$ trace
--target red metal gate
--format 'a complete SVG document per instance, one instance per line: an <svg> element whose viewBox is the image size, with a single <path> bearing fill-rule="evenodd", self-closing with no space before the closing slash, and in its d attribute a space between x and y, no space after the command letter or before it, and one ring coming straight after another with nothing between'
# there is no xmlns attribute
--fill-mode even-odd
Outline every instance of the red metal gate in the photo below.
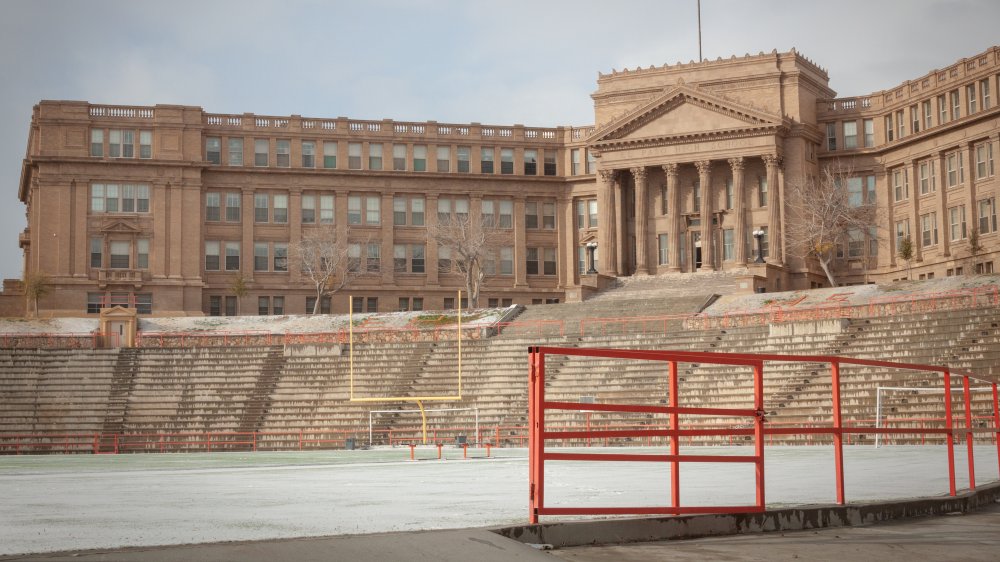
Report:
<svg viewBox="0 0 1000 562"><path fill-rule="evenodd" d="M964 402L964 428L955 428L952 406L952 371L945 367L823 356L736 354L701 352L566 348L560 347L529 347L529 521L537 524L539 515L679 514L761 512L765 510L764 463L764 435L829 435L833 438L837 503L845 504L843 441L844 434L902 434L915 432L908 428L845 427L842 419L840 366L845 364L940 373L944 391L945 428L921 428L920 433L940 434L947 437L949 494L956 495L954 437L965 437L968 452L969 488L975 490L973 434L992 433L1000 465L1000 409L996 382L983 381L992 386L993 427L974 427L971 409L970 379L983 380L968 374L961 373ZM545 461L666 462L671 464L671 501L669 506L631 507L546 507L545 502ZM658 361L667 363L669 382L669 405L601 404L547 401L545 397L545 356L554 355ZM831 424L806 427L764 426L764 362L826 363L830 365L832 410ZM679 464L683 462L714 463L754 463L756 470L756 503L748 506L682 506L680 500ZM678 406L678 363L704 363L748 367L753 373L753 409L686 407ZM669 415L670 428L604 430L548 431L545 425L545 413L549 410L623 412ZM592 438L647 438L670 437L670 451L668 455L547 452L545 443L550 440L586 440ZM679 439L684 436L754 436L754 455L680 455ZM680 429L680 414L752 418L753 428Z"/></svg>

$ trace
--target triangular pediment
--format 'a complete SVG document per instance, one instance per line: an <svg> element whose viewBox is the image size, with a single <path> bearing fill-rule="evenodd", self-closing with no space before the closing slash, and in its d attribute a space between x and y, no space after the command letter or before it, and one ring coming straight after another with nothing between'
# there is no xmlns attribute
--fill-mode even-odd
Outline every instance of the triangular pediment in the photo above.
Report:
<svg viewBox="0 0 1000 562"><path fill-rule="evenodd" d="M141 231L138 225L130 221L118 219L113 219L103 223L100 230L104 233L140 233Z"/></svg>
<svg viewBox="0 0 1000 562"><path fill-rule="evenodd" d="M647 103L629 112L598 130L591 138L591 143L598 147L611 147L618 144L644 144L657 141L668 142L673 139L714 138L743 135L750 132L771 130L784 125L782 118L759 109L748 107L732 100L682 84L667 90Z"/></svg>

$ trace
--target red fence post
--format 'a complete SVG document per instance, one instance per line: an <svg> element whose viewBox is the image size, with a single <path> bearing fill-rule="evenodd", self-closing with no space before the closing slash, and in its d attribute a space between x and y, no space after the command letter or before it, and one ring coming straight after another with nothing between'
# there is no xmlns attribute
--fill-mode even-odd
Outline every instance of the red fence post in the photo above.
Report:
<svg viewBox="0 0 1000 562"><path fill-rule="evenodd" d="M669 406L676 409L679 405L678 392L678 374L676 361L668 361L669 385ZM680 463L676 460L671 463L671 506L678 509L680 505L680 482L679 469ZM670 454L675 457L679 455L679 435L675 434L670 438ZM670 415L670 428L675 431L679 430L679 416L675 410ZM680 515L679 510L675 514Z"/></svg>
<svg viewBox="0 0 1000 562"><path fill-rule="evenodd" d="M843 431L840 389L840 367L839 362L833 361L831 365L832 391L833 423L835 431L833 436L835 451L835 470L837 503L841 505L845 505L844 482L843 449Z"/></svg>
<svg viewBox="0 0 1000 562"><path fill-rule="evenodd" d="M763 362L758 362L753 366L754 376L754 408L757 412L754 423L756 467L756 496L757 506L760 511L764 511L765 505L764 452L764 396L763 373Z"/></svg>
<svg viewBox="0 0 1000 562"><path fill-rule="evenodd" d="M998 460L998 468L1000 468L1000 435L998 435L996 431L1000 431L1000 403L998 403L998 387L997 383L992 383L992 400L994 423L994 432L993 434L994 442L997 448Z"/></svg>
<svg viewBox="0 0 1000 562"><path fill-rule="evenodd" d="M946 369L943 373L944 388L945 396L945 416L948 460L949 480L949 495L956 496L955 469L953 429L951 384L950 372Z"/></svg>
<svg viewBox="0 0 1000 562"><path fill-rule="evenodd" d="M544 476L544 461L542 457L544 449L544 443L541 438L544 425L544 411L542 406L544 402L544 355L535 347L530 347L529 352L529 457L529 521L533 524L538 524L538 509L543 506Z"/></svg>
<svg viewBox="0 0 1000 562"><path fill-rule="evenodd" d="M966 437L968 459L969 487L970 490L975 490L974 448L972 429L973 421L972 422L970 381L968 376L963 376L963 388L965 415Z"/></svg>

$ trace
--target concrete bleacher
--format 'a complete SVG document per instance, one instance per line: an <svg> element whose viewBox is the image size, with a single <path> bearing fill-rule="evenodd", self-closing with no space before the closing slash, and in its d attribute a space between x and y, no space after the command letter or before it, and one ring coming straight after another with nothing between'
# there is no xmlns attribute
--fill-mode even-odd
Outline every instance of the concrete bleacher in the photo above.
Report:
<svg viewBox="0 0 1000 562"><path fill-rule="evenodd" d="M523 445L527 418L528 347L534 345L708 352L819 355L945 366L996 381L1000 374L1000 306L992 305L769 325L765 324L686 330L679 319L624 329L570 329L588 318L656 318L704 312L719 294L737 289L738 276L704 276L679 289L659 278L637 279L585 303L530 306L499 336L462 341L462 399L433 400L458 393L458 343L451 339L355 343L352 355L345 344L278 345L100 350L0 350L0 434L94 433L99 450L206 450L204 434L212 432L214 449L343 447L348 439L367 444L369 411L395 410L373 416L373 444L405 443L419 437L420 415L409 412L423 396L430 429L439 441L453 441L456 435L506 445ZM546 360L546 396L554 401L664 405L670 401L666 367L664 363L551 355ZM883 425L915 428L943 426L942 396L923 390L941 387L940 376L877 367L842 366L842 415L848 424L874 426L877 387L922 389L883 393ZM829 424L832 418L830 366L820 362L766 362L764 408L769 425ZM703 363L679 363L679 405L750 409L754 403L751 370ZM563 411L547 415L548 426L584 429L588 425L613 427L666 426L666 415ZM722 416L682 416L684 427L747 427L751 419ZM973 393L975 425L992 424L992 398L989 392ZM952 406L956 420L964 415L960 377L953 378ZM825 442L827 436L772 436L772 443ZM567 328L556 333L531 329L533 325L561 320ZM898 436L897 442L941 441L939 436ZM684 443L720 443L717 437L690 437ZM353 356L353 396L375 401L351 401L351 361ZM164 449L162 434L179 435ZM852 437L852 442L870 442L869 437ZM480 436L471 435L478 418Z"/></svg>

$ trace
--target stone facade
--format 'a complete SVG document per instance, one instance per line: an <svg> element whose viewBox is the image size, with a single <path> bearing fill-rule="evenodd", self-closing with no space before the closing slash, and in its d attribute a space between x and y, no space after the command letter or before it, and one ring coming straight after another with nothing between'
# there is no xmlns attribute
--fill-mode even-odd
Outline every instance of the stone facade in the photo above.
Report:
<svg viewBox="0 0 1000 562"><path fill-rule="evenodd" d="M598 284L588 272L591 251L603 277L719 269L745 271L764 279L769 290L821 286L826 277L782 236L791 205L785 182L847 162L866 196L876 199L885 223L845 249L835 264L841 282L858 283L914 276L934 276L992 270L1000 244L995 215L1000 51L997 47L897 87L862 97L837 99L825 71L794 50L601 74L595 94L595 126L550 128L318 118L210 114L195 106L126 107L43 100L34 109L18 197L27 205L28 226L20 237L27 272L45 272L54 289L38 303L42 315L96 315L103 306L124 305L155 315L305 313L313 292L309 283L287 259L287 251L313 229L329 226L352 245L366 271L322 309L347 312L349 293L362 311L452 307L463 280L426 234L442 214L490 215L509 237L482 292L480 305L531 304L576 298ZM909 265L896 258L897 231L911 234L917 253ZM230 287L238 275L244 280L247 294L237 298ZM970 253L969 234L977 229L982 249ZM753 233L759 236L767 262L760 263Z"/></svg>

